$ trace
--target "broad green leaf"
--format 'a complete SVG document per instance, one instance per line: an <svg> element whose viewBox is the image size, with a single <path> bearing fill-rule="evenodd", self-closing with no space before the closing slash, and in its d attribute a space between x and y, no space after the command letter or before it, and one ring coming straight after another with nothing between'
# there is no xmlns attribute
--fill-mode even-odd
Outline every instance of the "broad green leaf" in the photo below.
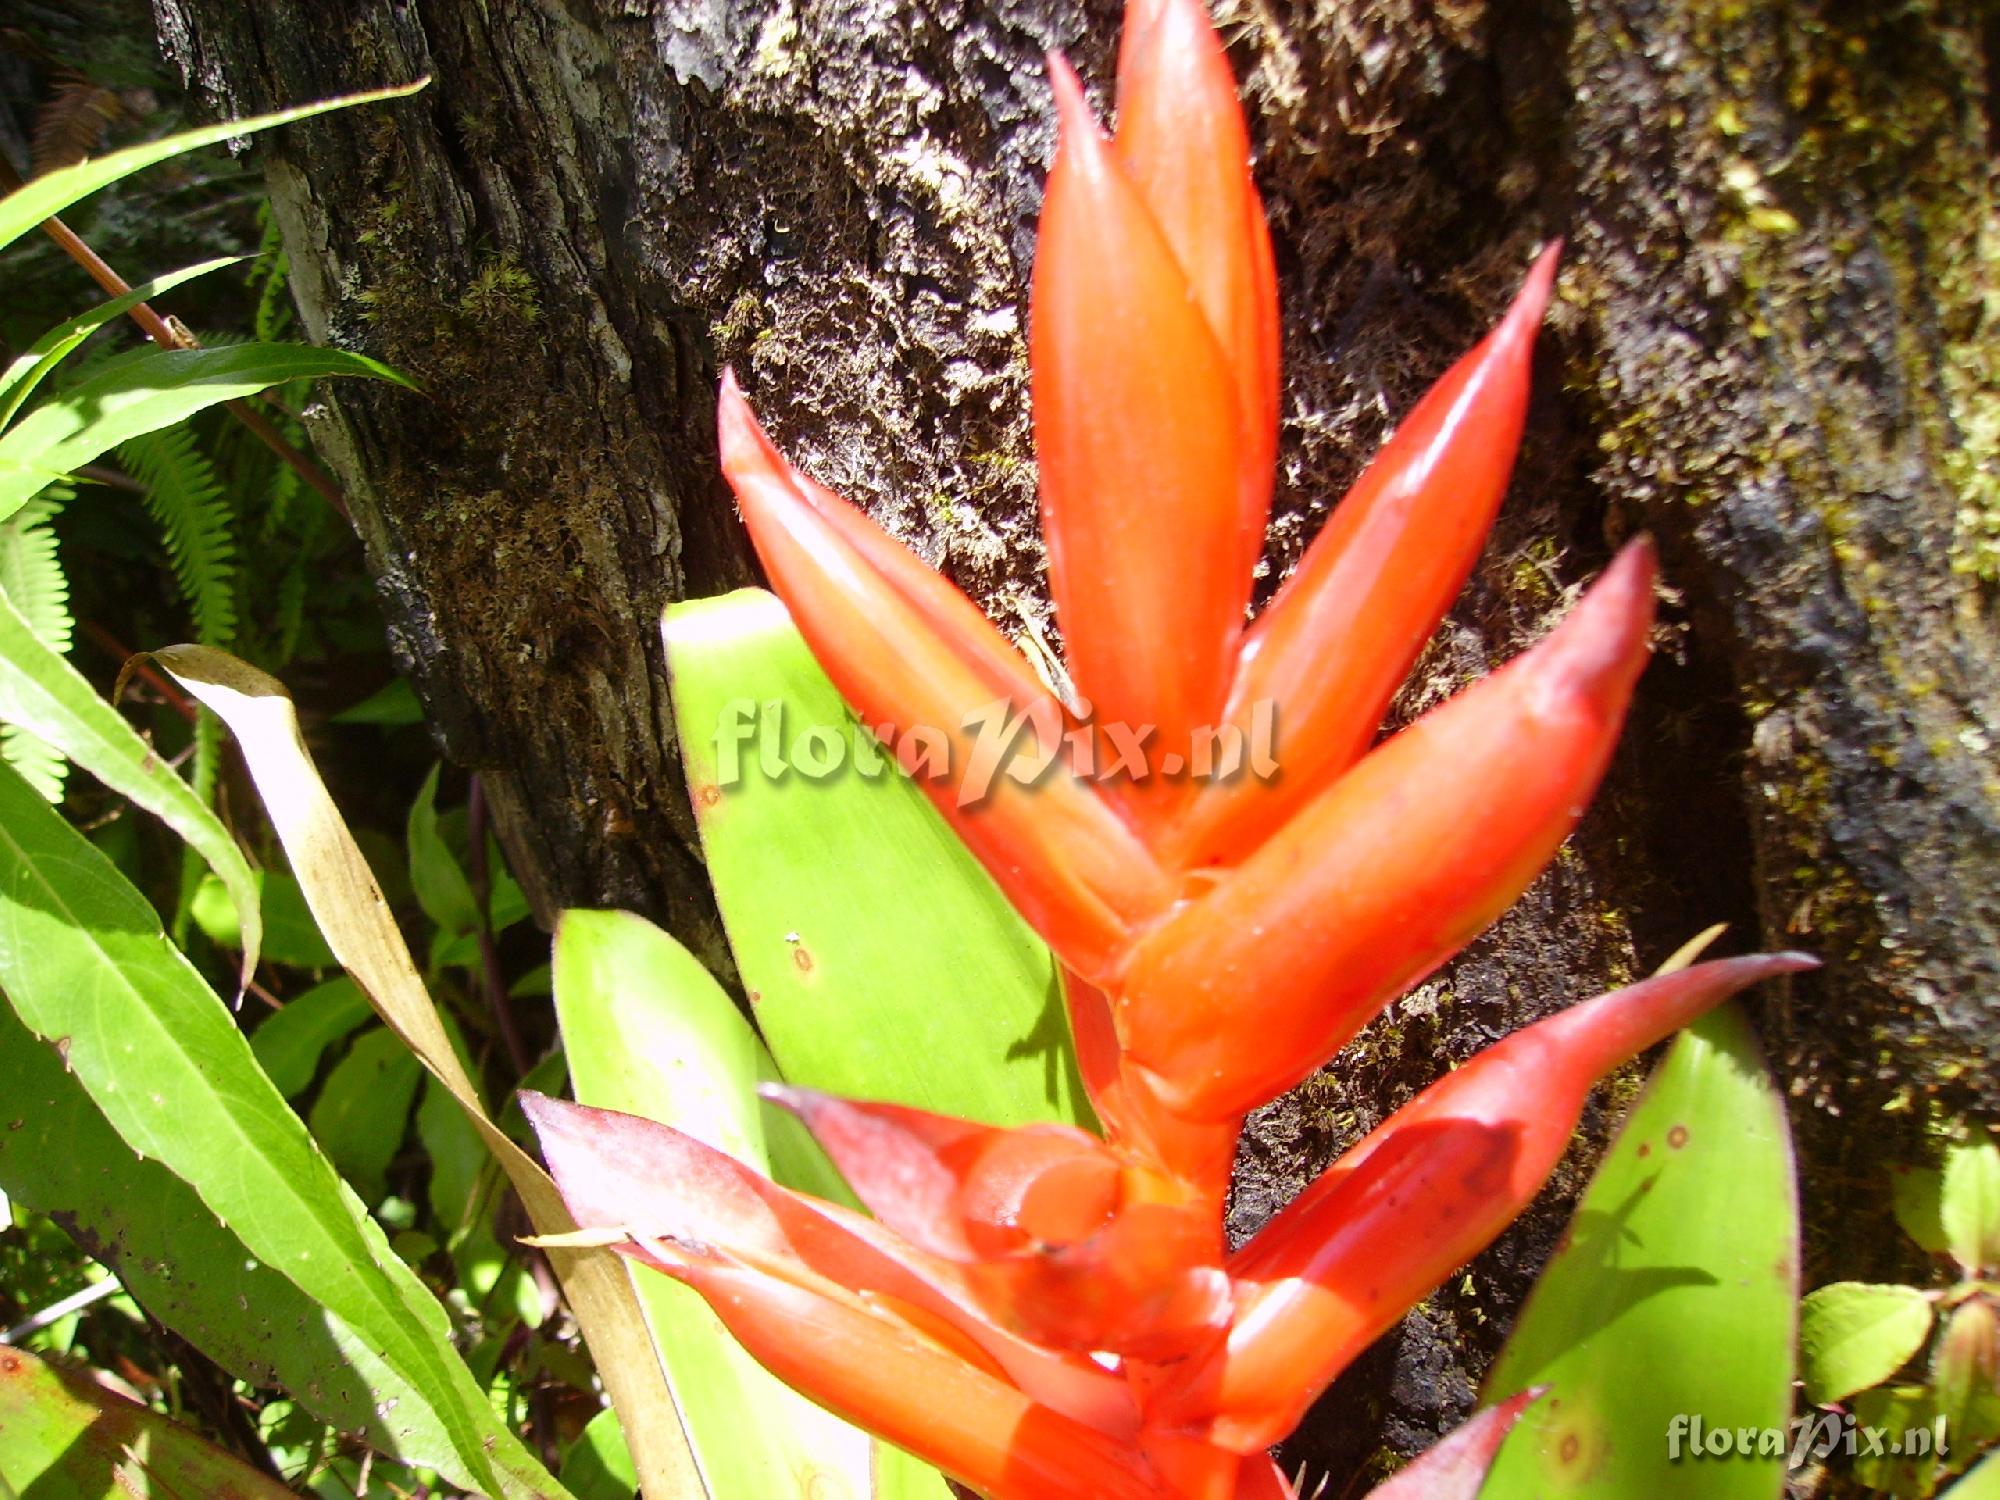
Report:
<svg viewBox="0 0 2000 1500"><path fill-rule="evenodd" d="M1939 1169L1927 1167L1898 1167L1891 1170L1892 1199L1895 1215L1899 1224L1916 1244L1934 1254L1949 1254L1951 1246L1943 1226L1941 1210L1943 1175Z"/></svg>
<svg viewBox="0 0 2000 1500"><path fill-rule="evenodd" d="M410 880L420 906L442 935L452 936L473 931L479 924L478 904L464 870L439 833L436 797L441 767L434 764L409 811L406 829Z"/></svg>
<svg viewBox="0 0 2000 1500"><path fill-rule="evenodd" d="M264 115L209 126L126 149L44 174L0 200L0 247L4 247L78 201L144 168L206 145L246 136L289 122L348 107L410 96L428 84L428 78L411 84L348 95Z"/></svg>
<svg viewBox="0 0 2000 1500"><path fill-rule="evenodd" d="M1909 1286L1840 1282L1817 1289L1802 1300L1799 1333L1802 1378L1808 1402L1826 1406L1889 1379L1921 1349L1932 1328L1932 1302L1920 1291Z"/></svg>
<svg viewBox="0 0 2000 1500"><path fill-rule="evenodd" d="M466 1113L516 1189L538 1234L559 1235L576 1227L546 1173L488 1116L381 894L380 887L306 751L294 708L280 683L226 653L198 646L176 646L154 654L156 659L235 733L274 828L332 951L368 995L378 1014L405 1042ZM645 1490L651 1497L693 1494L698 1478L628 1276L609 1258L553 1248L547 1253L592 1351L613 1405L630 1418L628 1433Z"/></svg>
<svg viewBox="0 0 2000 1500"><path fill-rule="evenodd" d="M1940 1220L1951 1255L1970 1277L1990 1268L2000 1269L2000 1143L1984 1125L1969 1125L1965 1140L1950 1144L1945 1150L1940 1203Z"/></svg>
<svg viewBox="0 0 2000 1500"><path fill-rule="evenodd" d="M51 1042L126 1144L187 1182L257 1260L275 1267L358 1334L389 1368L431 1394L446 1422L454 1453L492 1493L528 1498L559 1493L518 1440L498 1423L451 1346L449 1325L436 1301L399 1259L255 1063L247 1042L213 991L166 939L152 906L95 849L12 771L0 763L0 985L28 1030Z"/></svg>
<svg viewBox="0 0 2000 1500"><path fill-rule="evenodd" d="M130 1496L204 1497L208 1500L290 1500L291 1492L189 1430L84 1378L67 1376L23 1351L0 1347L0 1480L12 1494L50 1500L127 1500Z"/></svg>
<svg viewBox="0 0 2000 1500"><path fill-rule="evenodd" d="M570 911L561 919L555 945L555 992L566 1052L579 1101L663 1121L767 1173L772 1170L768 1142L779 1136L788 1118L755 1097L755 1084L775 1076L768 1055L749 1026L700 963L671 937L640 918L626 913ZM663 1276L629 1266L711 1500L759 1500L788 1493L858 1500L872 1493L874 1471L921 1465L822 1410L771 1376L741 1349L699 1295ZM949 1494L934 1472L927 1493L940 1500Z"/></svg>
<svg viewBox="0 0 2000 1500"><path fill-rule="evenodd" d="M141 303L216 270L239 263L247 257L224 257L204 262L155 278L55 327L0 372L0 429L5 427L38 385L95 331Z"/></svg>
<svg viewBox="0 0 2000 1500"><path fill-rule="evenodd" d="M1961 1480L1945 1493L1944 1500L2000 1500L2000 1451L1986 1458Z"/></svg>
<svg viewBox="0 0 2000 1500"><path fill-rule="evenodd" d="M0 526L0 591L25 621L33 635L54 654L66 656L72 644L75 623L69 600L69 581L60 559L58 538L51 523L75 493L69 485L50 485ZM0 752L52 803L60 804L70 763L61 752L19 724L0 725Z"/></svg>
<svg viewBox="0 0 2000 1500"><path fill-rule="evenodd" d="M326 1426L363 1434L373 1449L446 1472L459 1485L473 1484L472 1471L455 1457L447 1424L426 1388L397 1374L369 1349L368 1341L251 1250L206 1207L193 1189L156 1160L142 1160L119 1137L53 1047L33 1036L4 1005L0 1005L0 1141L0 1182L25 1207L60 1213L76 1241L113 1270L138 1304L225 1369L256 1385L287 1389Z"/></svg>
<svg viewBox="0 0 2000 1500"><path fill-rule="evenodd" d="M1745 1021L1735 1007L1723 1007L1677 1038L1607 1153L1486 1386L1494 1399L1546 1383L1552 1390L1523 1416L1481 1493L1485 1500L1680 1500L1776 1500L1786 1480L1782 1435L1792 1408L1792 1350L1798 1254L1793 1162L1783 1106ZM1691 1423L1711 1432L1747 1428L1780 1433L1765 1452L1711 1458L1688 1450Z"/></svg>
<svg viewBox="0 0 2000 1500"><path fill-rule="evenodd" d="M329 1075L313 1105L308 1122L314 1136L331 1161L367 1204L377 1204L386 1190L386 1173L407 1131L411 1108L422 1073L419 1063L392 1031L378 1026L362 1034Z"/></svg>
<svg viewBox="0 0 2000 1500"><path fill-rule="evenodd" d="M312 971L333 967L336 962L308 908L296 878L281 870L254 871L263 921L261 957L271 962ZM211 875L206 875L197 885L188 908L195 923L212 942L234 950L242 946L239 912L227 889Z"/></svg>
<svg viewBox="0 0 2000 1500"><path fill-rule="evenodd" d="M372 1013L366 998L351 979L343 975L322 983L290 1000L283 1008L267 1016L250 1036L251 1050L275 1087L288 1099L304 1091L312 1082L326 1049L359 1027Z"/></svg>
<svg viewBox="0 0 2000 1500"><path fill-rule="evenodd" d="M254 875L234 840L216 816L70 663L42 642L12 602L0 596L0 721L21 725L57 749L109 787L162 819L195 849L223 881L251 919L243 938L243 975L253 973L262 936Z"/></svg>
<svg viewBox="0 0 2000 1500"><path fill-rule="evenodd" d="M615 1412L607 1408L595 1415L564 1453L559 1477L579 1500L632 1500L637 1483L636 1471Z"/></svg>
<svg viewBox="0 0 2000 1500"><path fill-rule="evenodd" d="M1040 1120L1088 1121L1090 1112L1076 1071L1054 961L920 792L854 721L772 594L749 590L669 607L663 621L681 747L707 862L729 938L760 1028L787 1079L826 1091L898 1102L1005 1126Z"/></svg>
<svg viewBox="0 0 2000 1500"><path fill-rule="evenodd" d="M410 380L377 361L346 351L288 344L246 344L195 350L147 350L112 363L93 376L39 403L0 436L0 521L11 515L40 488L132 438L177 423L210 406L252 395L289 380L343 375L367 376L410 387Z"/></svg>
<svg viewBox="0 0 2000 1500"><path fill-rule="evenodd" d="M338 724L372 724L390 726L418 725L425 721L422 706L407 678L397 677L368 697L331 716L330 722Z"/></svg>
<svg viewBox="0 0 2000 1500"><path fill-rule="evenodd" d="M1900 1385L1874 1388L1859 1394L1851 1404L1856 1433L1853 1466L1854 1477L1870 1488L1906 1500L1929 1500L1940 1479L1939 1442L1950 1443L1950 1434L1941 1430L1930 1391L1922 1386Z"/></svg>

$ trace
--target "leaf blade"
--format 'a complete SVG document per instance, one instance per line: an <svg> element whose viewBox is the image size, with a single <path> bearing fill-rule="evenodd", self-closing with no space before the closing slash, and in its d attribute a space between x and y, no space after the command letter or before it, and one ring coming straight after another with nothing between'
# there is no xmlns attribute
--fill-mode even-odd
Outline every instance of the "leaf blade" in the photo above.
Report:
<svg viewBox="0 0 2000 1500"><path fill-rule="evenodd" d="M918 790L881 754L848 712L773 595L746 591L668 607L663 620L681 746L712 882L758 1024L787 1080L829 1092L888 1100L1002 1126L1045 1120L1093 1124L1073 1057L1054 961ZM753 709L758 742L745 746L724 726L741 704ZM828 775L810 774L811 741L835 758ZM793 767L770 777L762 766Z"/></svg>
<svg viewBox="0 0 2000 1500"><path fill-rule="evenodd" d="M481 1482L518 1497L558 1493L516 1438L498 1423L451 1346L444 1311L400 1261L255 1064L247 1043L209 987L167 940L150 905L109 862L13 772L0 763L0 985L26 1029L52 1042L122 1139L139 1155L157 1160L193 1187L210 1210L257 1255L358 1331L394 1370L440 1395L454 1450Z"/></svg>
<svg viewBox="0 0 2000 1500"><path fill-rule="evenodd" d="M1727 1005L1676 1039L1597 1170L1566 1237L1529 1299L1487 1386L1502 1393L1546 1382L1551 1393L1525 1416L1503 1448L1482 1494L1494 1500L1696 1495L1719 1500L1775 1500L1784 1484L1784 1454L1732 1455L1728 1462L1674 1461L1667 1437L1676 1419L1698 1417L1712 1429L1784 1430L1792 1405L1791 1354L1796 1303L1797 1223L1791 1151L1782 1100L1736 1007Z"/></svg>

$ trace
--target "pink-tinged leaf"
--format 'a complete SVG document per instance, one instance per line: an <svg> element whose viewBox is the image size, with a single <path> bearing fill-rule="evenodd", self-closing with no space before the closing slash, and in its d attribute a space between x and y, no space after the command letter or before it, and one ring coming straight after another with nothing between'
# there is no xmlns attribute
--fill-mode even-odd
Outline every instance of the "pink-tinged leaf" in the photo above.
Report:
<svg viewBox="0 0 2000 1500"><path fill-rule="evenodd" d="M1805 954L1781 953L1717 961L1645 981L1564 1011L1506 1038L1431 1086L1348 1152L1229 1261L1238 1308L1226 1348L1155 1403L1153 1419L1202 1423L1211 1440L1237 1451L1253 1452L1289 1433L1312 1400L1354 1357L1456 1268L1477 1253L1527 1206L1565 1151L1589 1089L1597 1078L1752 983L1816 966Z"/></svg>
<svg viewBox="0 0 2000 1500"><path fill-rule="evenodd" d="M1544 1392L1538 1387L1514 1396L1479 1413L1370 1493L1366 1500L1475 1500L1495 1456L1520 1415Z"/></svg>
<svg viewBox="0 0 2000 1500"><path fill-rule="evenodd" d="M1158 730L1147 751L1186 757L1194 730L1213 724L1225 705L1251 586L1242 544L1242 427L1236 382L1173 250L1090 115L1075 75L1056 58L1050 70L1060 118L1059 148L1048 181L1031 298L1033 407L1051 585L1076 690L1091 704L1096 725ZM1126 800L1143 817L1169 806L1150 777Z"/></svg>
<svg viewBox="0 0 2000 1500"><path fill-rule="evenodd" d="M1146 1070L1166 1107L1195 1120L1230 1119L1274 1097L1324 1063L1393 997L1451 956L1511 904L1542 869L1579 817L1611 756L1632 689L1646 658L1655 568L1650 543L1642 539L1624 550L1562 624L1544 641L1376 749L1299 813L1249 860L1145 934L1113 993L1114 1020L1131 1061Z"/></svg>
<svg viewBox="0 0 2000 1500"><path fill-rule="evenodd" d="M815 1287L835 1285L875 1297L922 1321L929 1335L972 1350L1038 1401L1108 1432L1130 1432L1137 1418L1124 1383L1087 1359L1041 1348L993 1322L953 1267L905 1243L878 1222L777 1186L737 1161L666 1125L613 1111L588 1108L524 1091L521 1100L572 1215L582 1228L616 1230L634 1237L618 1251L686 1281L690 1263L717 1256L756 1267L762 1275Z"/></svg>
<svg viewBox="0 0 2000 1500"><path fill-rule="evenodd" d="M948 584L924 582L899 556L900 547L844 502L795 474L761 431L732 378L725 376L718 415L722 463L772 582L829 677L871 730L885 734L898 758L1021 913L1062 957L1085 973L1102 973L1127 940L1131 926L1154 916L1171 899L1169 885L1142 843L1090 784L1068 773L1064 711L971 607L953 605ZM1051 765L1031 787L998 766L979 776L982 724L992 723L989 742L1018 718L1021 747L1016 766Z"/></svg>
<svg viewBox="0 0 2000 1500"><path fill-rule="evenodd" d="M1367 750L1389 701L1469 574L1483 547L1511 474L1527 407L1531 353L1555 274L1558 246L1543 252L1501 325L1427 391L1336 509L1293 575L1245 637L1224 723L1251 745L1260 715L1275 712L1277 777L1241 776L1204 781L1162 848L1169 858L1189 868L1238 864Z"/></svg>

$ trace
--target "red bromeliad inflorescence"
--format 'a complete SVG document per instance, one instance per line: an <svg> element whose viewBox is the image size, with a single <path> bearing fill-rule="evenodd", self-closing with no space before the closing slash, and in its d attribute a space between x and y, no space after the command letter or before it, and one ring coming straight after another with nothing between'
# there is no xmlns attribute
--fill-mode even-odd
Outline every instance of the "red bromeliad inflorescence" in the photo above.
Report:
<svg viewBox="0 0 2000 1500"><path fill-rule="evenodd" d="M1508 314L1410 413L1266 610L1245 626L1272 483L1277 426L1277 311L1271 251L1229 63L1197 0L1133 0L1119 61L1120 130L1103 135L1066 63L1051 63L1061 136L1047 191L1032 298L1033 398L1050 577L1074 692L1059 696L965 597L852 506L786 464L727 377L720 406L721 459L773 584L833 682L908 764L910 731L946 736L962 770L982 709L1018 715L1043 775L998 778L976 799L948 774L922 780L936 805L1062 962L1078 1057L1104 1136L1054 1124L1009 1130L791 1088L771 1091L811 1127L873 1217L795 1193L666 1126L534 1097L528 1107L578 1223L626 1232L624 1252L696 1288L754 1355L801 1390L997 1500L1276 1500L1292 1492L1266 1452L1356 1355L1524 1209L1560 1158L1593 1082L1747 984L1811 964L1791 953L1711 962L1614 992L1523 1029L1437 1083L1363 1140L1240 1250L1226 1249L1221 1212L1242 1117L1318 1069L1380 1010L1489 924L1549 862L1601 777L1649 646L1655 560L1645 540L1628 546L1545 641L1389 740L1371 745L1392 693L1470 572L1501 500L1523 424L1532 344L1556 271L1544 252ZM1281 733L1279 774L1195 777L1187 769L1271 711ZM1477 1475L1504 1429L1504 1412L1441 1453L1431 1495L1472 1493L1443 1474ZM1093 774L1093 750L1142 728L1142 764L1113 779Z"/></svg>

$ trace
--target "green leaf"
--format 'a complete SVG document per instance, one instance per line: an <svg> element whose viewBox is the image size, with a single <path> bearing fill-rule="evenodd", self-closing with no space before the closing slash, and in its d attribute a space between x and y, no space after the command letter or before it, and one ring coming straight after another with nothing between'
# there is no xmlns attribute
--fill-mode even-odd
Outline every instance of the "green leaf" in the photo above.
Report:
<svg viewBox="0 0 2000 1500"><path fill-rule="evenodd" d="M263 916L263 957L274 963L316 971L336 966L336 961L312 916L296 879L283 870L260 870L253 873ZM199 882L190 903L190 915L210 941L229 949L242 947L238 908L225 887L211 875Z"/></svg>
<svg viewBox="0 0 2000 1500"><path fill-rule="evenodd" d="M239 1500L291 1500L291 1492L189 1430L84 1378L67 1376L22 1350L0 1351L0 1478L10 1493L54 1500L120 1500L133 1496L205 1496Z"/></svg>
<svg viewBox="0 0 2000 1500"><path fill-rule="evenodd" d="M1899 1224L1916 1244L1934 1254L1949 1254L1951 1246L1943 1226L1941 1211L1943 1176L1940 1170L1927 1167L1898 1167L1891 1170L1892 1199L1895 1215Z"/></svg>
<svg viewBox="0 0 2000 1500"><path fill-rule="evenodd" d="M1819 1288L1806 1297L1801 1306L1799 1338L1802 1377L1808 1402L1823 1407L1888 1380L1921 1349L1932 1328L1932 1303L1921 1291L1908 1286L1842 1282Z"/></svg>
<svg viewBox="0 0 2000 1500"><path fill-rule="evenodd" d="M511 1181L538 1232L553 1236L576 1228L551 1180L486 1113L445 1023L429 996L377 883L306 750L294 706L279 682L226 653L197 646L175 646L155 653L155 659L234 731L276 833L332 950L366 992L381 1018L399 1034L463 1110ZM612 1259L552 1247L547 1254L587 1340L612 1403L629 1416L634 1458L647 1490L659 1496L688 1492L696 1482L695 1470L629 1279Z"/></svg>
<svg viewBox="0 0 2000 1500"><path fill-rule="evenodd" d="M314 1136L331 1161L366 1203L377 1204L386 1191L386 1173L408 1129L410 1110L423 1070L395 1033L378 1026L362 1034L330 1074L311 1111L308 1122Z"/></svg>
<svg viewBox="0 0 2000 1500"><path fill-rule="evenodd" d="M205 644L226 647L232 643L237 629L235 514L208 459L187 427L179 426L140 435L118 446L120 458L128 473L145 487L144 506L160 527L177 582L194 621L198 640Z"/></svg>
<svg viewBox="0 0 2000 1500"><path fill-rule="evenodd" d="M210 406L251 395L288 380L340 375L367 376L407 386L412 382L381 363L346 351L285 344L246 344L199 350L146 350L106 366L99 373L40 403L0 436L0 520L10 516L39 489L130 439L179 422Z"/></svg>
<svg viewBox="0 0 2000 1500"><path fill-rule="evenodd" d="M1054 961L920 792L856 725L773 595L750 590L669 607L663 622L676 715L702 843L734 954L762 1033L790 1081L836 1093L888 1100L1003 1126L1042 1120L1088 1123L1091 1113L1076 1071ZM838 761L831 775L762 774L760 760L797 766L805 737ZM756 737L747 743L732 728L753 718Z"/></svg>
<svg viewBox="0 0 2000 1500"><path fill-rule="evenodd" d="M448 1425L426 1388L390 1370L370 1349L368 1341L247 1247L237 1233L223 1226L192 1188L156 1160L141 1160L119 1137L54 1048L27 1031L8 1008L0 1008L0 1182L23 1206L60 1214L75 1240L113 1271L144 1310L233 1374L255 1385L285 1388L325 1425L358 1434L383 1454L445 1471L457 1484L471 1485L473 1473L454 1456Z"/></svg>
<svg viewBox="0 0 2000 1500"><path fill-rule="evenodd" d="M670 936L630 913L570 911L560 921L555 946L555 992L566 1052L579 1101L669 1123L762 1171L770 1172L769 1140L784 1139L793 1154L816 1153L796 1123L756 1097L755 1085L775 1075L768 1054L732 1003L698 961ZM699 1295L658 1274L629 1268L646 1313L711 1500L761 1500L773 1494L823 1488L830 1494L868 1495L873 1470L915 1463L791 1391L744 1353ZM942 1480L932 1473L928 1494L946 1500Z"/></svg>
<svg viewBox="0 0 2000 1500"><path fill-rule="evenodd" d="M1938 1418L1931 1394L1924 1386L1878 1387L1861 1393L1852 1402L1852 1417L1857 1431L1853 1473L1862 1484L1905 1500L1926 1500L1934 1494L1939 1480Z"/></svg>
<svg viewBox="0 0 2000 1500"><path fill-rule="evenodd" d="M1737 1008L1725 1006L1676 1039L1601 1164L1564 1239L1531 1296L1487 1385L1489 1401L1547 1382L1553 1389L1523 1416L1481 1494L1484 1500L1627 1500L1696 1495L1706 1500L1775 1500L1785 1487L1785 1428L1792 1409L1791 1352L1796 1301L1797 1223L1790 1142L1781 1097ZM1672 1453L1672 1438L1696 1420L1712 1435L1746 1428L1777 1434L1756 1454Z"/></svg>
<svg viewBox="0 0 2000 1500"><path fill-rule="evenodd" d="M441 765L433 765L411 808L406 831L410 880L421 908L443 935L454 936L474 931L479 925L478 905L469 880L455 855L438 832L436 801Z"/></svg>
<svg viewBox="0 0 2000 1500"><path fill-rule="evenodd" d="M260 1070L244 1037L211 989L167 941L151 906L106 859L10 770L0 763L0 986L28 1029L59 1046L67 1065L129 1147L183 1178L259 1262L273 1266L360 1336L384 1365L429 1394L445 1422L453 1451L481 1488L510 1498L560 1493L518 1440L499 1424L451 1346L449 1323L430 1292L405 1267Z"/></svg>
<svg viewBox="0 0 2000 1500"><path fill-rule="evenodd" d="M1951 1255L1969 1276L2000 1267L2000 1143L1986 1126L1970 1125L1965 1139L1946 1146L1940 1202L1940 1220Z"/></svg>
<svg viewBox="0 0 2000 1500"><path fill-rule="evenodd" d="M4 247L79 200L142 169L200 147L253 134L281 124L348 107L409 96L428 84L428 78L412 84L353 94L268 114L209 126L126 149L42 175L0 200L0 247Z"/></svg>
<svg viewBox="0 0 2000 1500"><path fill-rule="evenodd" d="M372 724L388 726L404 726L424 723L423 710L414 690L406 679L397 677L368 697L331 716L330 722L338 724Z"/></svg>
<svg viewBox="0 0 2000 1500"><path fill-rule="evenodd" d="M595 1415L564 1453L559 1477L579 1500L632 1500L637 1486L637 1475L616 1414L608 1408Z"/></svg>
<svg viewBox="0 0 2000 1500"><path fill-rule="evenodd" d="M351 978L343 975L309 989L263 1020L249 1038L253 1053L273 1084L287 1099L305 1091L316 1075L325 1051L365 1022L372 1013L365 996Z"/></svg>
<svg viewBox="0 0 2000 1500"><path fill-rule="evenodd" d="M216 816L69 662L42 641L11 601L0 597L0 721L23 726L114 790L161 818L194 847L252 917L243 944L245 977L253 971L262 937L255 878L234 840Z"/></svg>
<svg viewBox="0 0 2000 1500"><path fill-rule="evenodd" d="M1945 1494L1944 1500L2000 1500L2000 1452L1990 1455Z"/></svg>
<svg viewBox="0 0 2000 1500"><path fill-rule="evenodd" d="M204 262L153 279L52 329L0 372L0 429L5 427L40 383L99 328L141 303L218 269L239 263L247 257L225 257Z"/></svg>
<svg viewBox="0 0 2000 1500"><path fill-rule="evenodd" d="M69 584L58 554L58 542L50 522L75 493L65 485L51 485L0 526L0 591L21 615L36 638L53 653L66 656L72 643L74 623L69 604ZM59 750L20 725L0 726L0 748L16 769L52 803L60 803L69 763Z"/></svg>

